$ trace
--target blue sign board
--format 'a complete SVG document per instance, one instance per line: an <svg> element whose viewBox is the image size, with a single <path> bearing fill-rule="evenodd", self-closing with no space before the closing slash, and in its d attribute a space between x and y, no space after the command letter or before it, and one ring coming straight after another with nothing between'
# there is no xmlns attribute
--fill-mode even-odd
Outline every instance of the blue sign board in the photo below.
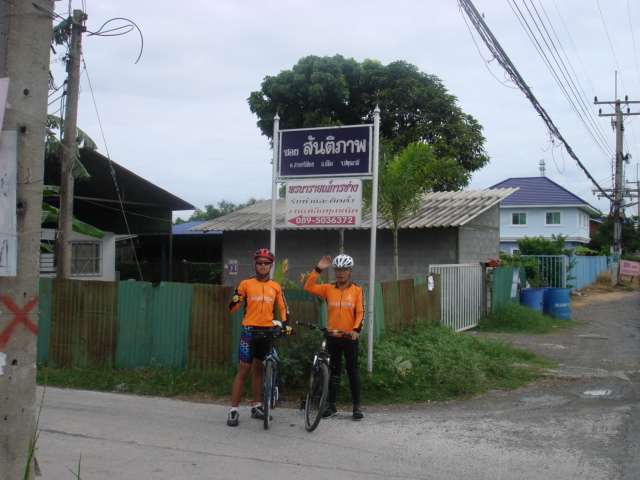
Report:
<svg viewBox="0 0 640 480"><path fill-rule="evenodd" d="M294 177L351 176L362 176L371 174L372 134L372 125L363 125L362 126L334 127L307 129L285 130L280 131L280 177Z"/></svg>

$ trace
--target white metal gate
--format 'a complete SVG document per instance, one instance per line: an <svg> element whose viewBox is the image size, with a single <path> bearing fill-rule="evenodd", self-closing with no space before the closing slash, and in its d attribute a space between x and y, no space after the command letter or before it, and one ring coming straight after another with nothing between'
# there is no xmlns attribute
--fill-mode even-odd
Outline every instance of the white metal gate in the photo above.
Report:
<svg viewBox="0 0 640 480"><path fill-rule="evenodd" d="M483 266L479 265L431 265L431 272L441 274L441 312L442 324L449 326L455 330L460 331L475 327L480 322L483 311L484 292Z"/></svg>

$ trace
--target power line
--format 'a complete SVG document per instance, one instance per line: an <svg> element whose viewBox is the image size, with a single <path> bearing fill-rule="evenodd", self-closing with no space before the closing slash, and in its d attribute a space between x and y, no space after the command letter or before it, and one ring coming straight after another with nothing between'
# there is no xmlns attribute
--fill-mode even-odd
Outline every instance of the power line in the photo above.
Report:
<svg viewBox="0 0 640 480"><path fill-rule="evenodd" d="M527 85L485 23L475 8L470 0L458 0L459 4L465 12L492 54L530 101L545 123L552 134L554 136L564 144L566 150L596 187L605 196L611 200L611 198L600 186L575 154L572 149L564 139L555 125L545 110L540 104Z"/></svg>
<svg viewBox="0 0 640 480"><path fill-rule="evenodd" d="M515 0L510 0L510 5L514 13L553 77L588 134L590 135L594 143L601 151L606 159L609 155L607 141L599 124L595 119L586 103L584 95L580 95L575 82L556 46L557 42L564 54L568 64L573 68L547 15L547 21L556 38L554 42L544 21L533 3L531 9L524 1L523 3L541 39L539 41L521 9L517 5ZM540 41L543 42L553 61L549 59ZM554 62L560 73L554 68Z"/></svg>

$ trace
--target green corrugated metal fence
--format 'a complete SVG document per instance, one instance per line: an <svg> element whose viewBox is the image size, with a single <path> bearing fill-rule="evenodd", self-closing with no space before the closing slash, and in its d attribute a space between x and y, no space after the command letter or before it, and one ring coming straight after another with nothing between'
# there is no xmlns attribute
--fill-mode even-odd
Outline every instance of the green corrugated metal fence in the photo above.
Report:
<svg viewBox="0 0 640 480"><path fill-rule="evenodd" d="M520 304L520 290L517 284L519 278L520 280L520 286L524 287L526 284L526 278L525 269L511 266L502 266L493 269L491 295L491 309L493 310L503 305L510 303Z"/></svg>
<svg viewBox="0 0 640 480"><path fill-rule="evenodd" d="M110 366L122 368L155 367L178 368L190 367L206 369L236 359L241 326L242 309L230 316L227 305L233 291L232 287L200 284L162 283L155 285L144 282L110 282L43 279L40 284L37 362L61 366ZM378 336L387 328L403 328L416 321L440 321L440 278L436 275L433 289L429 291L427 278L381 283L376 284L374 307L374 336ZM299 320L326 325L327 315L326 302L303 291L285 290L293 325ZM366 301L370 300L365 288Z"/></svg>

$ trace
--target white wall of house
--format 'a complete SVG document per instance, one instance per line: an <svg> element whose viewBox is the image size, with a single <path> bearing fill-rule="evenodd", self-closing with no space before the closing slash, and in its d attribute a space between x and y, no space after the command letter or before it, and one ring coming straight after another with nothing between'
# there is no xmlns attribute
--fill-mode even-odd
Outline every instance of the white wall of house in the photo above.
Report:
<svg viewBox="0 0 640 480"><path fill-rule="evenodd" d="M566 237L565 244L568 248L583 245L589 242L589 210L578 207L555 207L551 206L531 207L509 207L500 207L500 234L501 250L512 253L514 248L517 248L517 240L526 237L536 237L541 236L547 239L551 239L553 235L562 235Z"/></svg>
<svg viewBox="0 0 640 480"><path fill-rule="evenodd" d="M105 232L104 237L100 239L73 232L72 267L72 279L89 280L116 281L115 262L115 234L111 232ZM55 259L53 253L40 253L40 276L47 277L55 277ZM46 243L54 244L56 236L56 230L44 228L41 232L41 240Z"/></svg>

